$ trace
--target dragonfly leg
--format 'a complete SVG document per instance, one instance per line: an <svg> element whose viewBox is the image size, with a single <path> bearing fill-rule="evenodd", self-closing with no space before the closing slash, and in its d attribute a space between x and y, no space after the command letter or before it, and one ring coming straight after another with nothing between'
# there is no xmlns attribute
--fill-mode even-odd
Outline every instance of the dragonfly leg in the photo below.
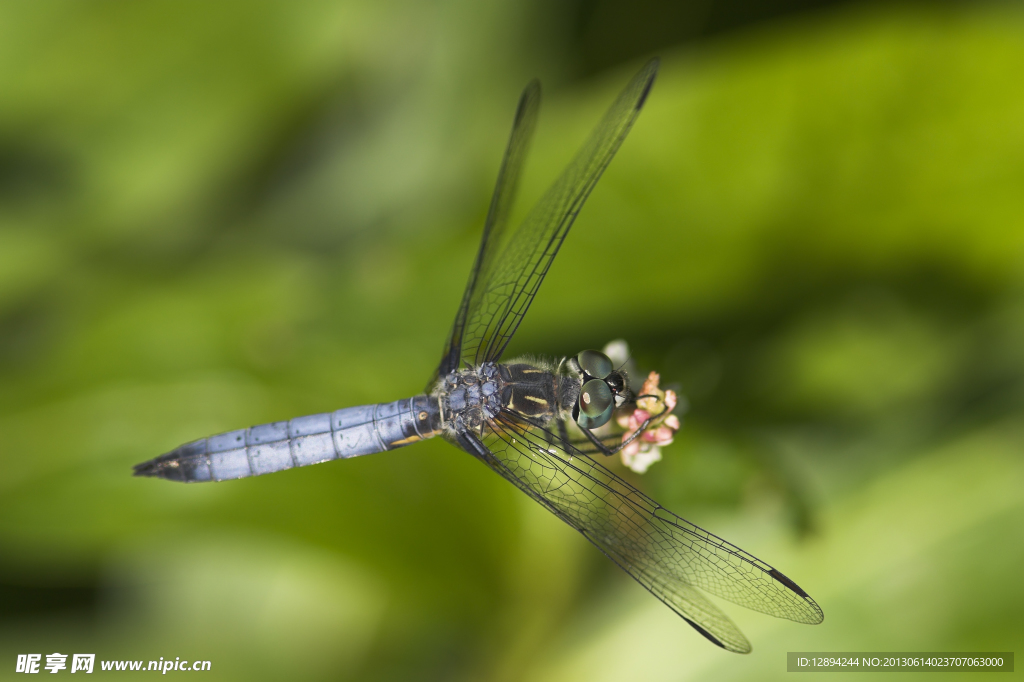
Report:
<svg viewBox="0 0 1024 682"><path fill-rule="evenodd" d="M482 459L486 462L493 460L493 456L488 448L473 433L466 431L458 431L456 434L456 442L467 451Z"/></svg>
<svg viewBox="0 0 1024 682"><path fill-rule="evenodd" d="M610 456L622 449L623 445L620 445L613 448L608 447L602 443L600 439L592 433L590 429L580 427L583 433L597 449L601 453L606 456Z"/></svg>
<svg viewBox="0 0 1024 682"><path fill-rule="evenodd" d="M558 425L559 435L562 440L567 443L571 443L573 442L570 438L564 420L558 419Z"/></svg>
<svg viewBox="0 0 1024 682"><path fill-rule="evenodd" d="M667 412L667 408L658 415L649 417L627 438L615 446L610 448L605 445L589 429L581 427L581 430L584 434L599 451L605 455L609 456L617 453L632 442L644 432L653 420L661 417ZM649 397L657 397L655 396L638 396L638 398Z"/></svg>

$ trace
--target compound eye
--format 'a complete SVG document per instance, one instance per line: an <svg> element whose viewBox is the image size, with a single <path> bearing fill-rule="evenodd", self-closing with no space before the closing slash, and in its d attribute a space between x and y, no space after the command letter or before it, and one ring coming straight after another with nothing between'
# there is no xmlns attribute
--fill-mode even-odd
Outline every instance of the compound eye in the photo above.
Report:
<svg viewBox="0 0 1024 682"><path fill-rule="evenodd" d="M604 379L612 372L614 368L612 363L608 356L598 351L590 350L586 350L578 353L577 360L581 368L587 375L600 379Z"/></svg>
<svg viewBox="0 0 1024 682"><path fill-rule="evenodd" d="M615 407L613 395L605 382L599 379L594 379L585 383L581 389L580 397L578 403L578 413L576 417L577 424L584 428L594 429L608 422Z"/></svg>
<svg viewBox="0 0 1024 682"><path fill-rule="evenodd" d="M611 390L603 380L599 379L592 379L582 385L579 401L580 411L587 416L592 418L602 414L613 401L613 395Z"/></svg>

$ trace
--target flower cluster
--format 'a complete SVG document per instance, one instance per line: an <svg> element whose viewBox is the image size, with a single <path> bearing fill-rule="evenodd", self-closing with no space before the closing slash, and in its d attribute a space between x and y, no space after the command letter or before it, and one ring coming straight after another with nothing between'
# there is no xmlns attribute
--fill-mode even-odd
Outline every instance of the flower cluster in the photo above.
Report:
<svg viewBox="0 0 1024 682"><path fill-rule="evenodd" d="M623 464L637 473L644 473L653 463L661 460L660 448L672 443L675 433L680 427L680 420L673 412L679 399L673 390L663 390L658 387L660 378L657 372L651 372L644 384L633 412L620 415L617 420L619 425L627 431L623 435L624 442L640 429L646 420L651 419L646 430L622 449L621 453Z"/></svg>

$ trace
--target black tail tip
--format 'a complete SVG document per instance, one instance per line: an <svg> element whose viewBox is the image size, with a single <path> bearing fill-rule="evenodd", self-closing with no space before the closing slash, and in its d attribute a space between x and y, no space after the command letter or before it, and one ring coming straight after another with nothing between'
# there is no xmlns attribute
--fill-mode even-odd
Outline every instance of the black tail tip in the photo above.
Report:
<svg viewBox="0 0 1024 682"><path fill-rule="evenodd" d="M161 457L138 464L133 467L133 476L140 477L152 477L181 482L186 481L185 473L176 461L161 461Z"/></svg>
<svg viewBox="0 0 1024 682"><path fill-rule="evenodd" d="M141 463L133 466L133 476L141 476L148 477L159 476L155 463L152 460L147 462Z"/></svg>

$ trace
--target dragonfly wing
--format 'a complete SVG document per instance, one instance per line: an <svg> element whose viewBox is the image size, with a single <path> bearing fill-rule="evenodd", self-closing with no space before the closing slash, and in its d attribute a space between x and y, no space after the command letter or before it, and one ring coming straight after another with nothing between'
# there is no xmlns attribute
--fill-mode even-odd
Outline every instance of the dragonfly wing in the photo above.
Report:
<svg viewBox="0 0 1024 682"><path fill-rule="evenodd" d="M507 234L492 230L485 234L481 253L487 252L486 257L479 258L457 322L460 332L452 335L452 342L461 338L460 361L473 366L498 360L518 327L582 206L629 131L644 103L658 69L658 60L651 60L637 73L612 105L581 150L519 226ZM443 366L452 368L455 349L451 344Z"/></svg>
<svg viewBox="0 0 1024 682"><path fill-rule="evenodd" d="M459 436L459 444L581 533L624 570L710 640L728 650L744 654L751 649L745 637L725 615L697 590L702 590L742 606L768 614L804 623L820 623L824 615L812 598L780 572L737 547L670 512L606 468L576 450L549 431L505 411L491 423L492 431L480 442L481 449L472 449Z"/></svg>
<svg viewBox="0 0 1024 682"><path fill-rule="evenodd" d="M509 214L513 205L523 164L535 126L540 102L540 83L534 79L524 90L519 101L510 138L501 165L485 224L480 246L436 375L428 386L428 390L432 389L437 377L442 376L459 367L462 354L463 336L471 306L479 300L478 287L482 274L490 271L492 262L506 228Z"/></svg>

